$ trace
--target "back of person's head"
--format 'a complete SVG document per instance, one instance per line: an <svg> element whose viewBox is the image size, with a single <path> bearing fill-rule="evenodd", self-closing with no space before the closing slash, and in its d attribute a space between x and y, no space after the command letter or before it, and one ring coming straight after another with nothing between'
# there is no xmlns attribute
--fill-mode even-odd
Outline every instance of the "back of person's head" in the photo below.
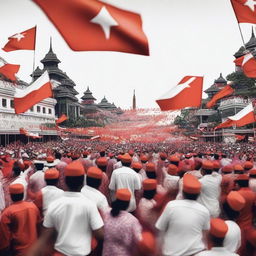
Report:
<svg viewBox="0 0 256 256"><path fill-rule="evenodd" d="M9 191L12 201L15 202L22 201L24 197L24 186L22 184L16 183L18 184L11 184L9 187Z"/></svg>
<svg viewBox="0 0 256 256"><path fill-rule="evenodd" d="M223 243L226 235L228 231L228 227L224 220L223 220L219 218L213 218L215 219L211 219L210 224L210 229L209 236L211 241L213 245L213 247L223 247Z"/></svg>
<svg viewBox="0 0 256 256"><path fill-rule="evenodd" d="M98 189L101 184L103 175L102 170L96 167L90 167L87 172L86 179L86 183L87 185L96 189Z"/></svg>
<svg viewBox="0 0 256 256"><path fill-rule="evenodd" d="M55 158L60 160L62 158L62 154L59 152L55 152Z"/></svg>
<svg viewBox="0 0 256 256"><path fill-rule="evenodd" d="M143 182L142 187L143 185L143 197L149 200L153 199L156 194L157 185L157 181L154 179L145 179Z"/></svg>
<svg viewBox="0 0 256 256"><path fill-rule="evenodd" d="M14 166L12 170L13 170L13 173L15 177L19 176L21 172L21 168L18 166Z"/></svg>
<svg viewBox="0 0 256 256"><path fill-rule="evenodd" d="M240 188L249 187L249 177L245 174L240 174L240 176L239 174L235 180L235 182Z"/></svg>
<svg viewBox="0 0 256 256"><path fill-rule="evenodd" d="M112 204L111 214L113 217L117 217L120 213L120 211L124 211L128 209L131 197L131 192L127 189L118 189L116 192L116 199Z"/></svg>
<svg viewBox="0 0 256 256"><path fill-rule="evenodd" d="M80 161L73 161L65 167L65 182L68 187L70 191L80 191L84 183L84 177L85 171L84 173L84 168Z"/></svg>
<svg viewBox="0 0 256 256"><path fill-rule="evenodd" d="M46 170L44 174L44 178L47 185L52 186L56 186L58 182L59 178L59 171L55 168L49 168L51 169Z"/></svg>
<svg viewBox="0 0 256 256"><path fill-rule="evenodd" d="M201 189L201 184L196 177L190 174L185 174L183 177L183 193L184 199L195 200L197 199L200 193Z"/></svg>

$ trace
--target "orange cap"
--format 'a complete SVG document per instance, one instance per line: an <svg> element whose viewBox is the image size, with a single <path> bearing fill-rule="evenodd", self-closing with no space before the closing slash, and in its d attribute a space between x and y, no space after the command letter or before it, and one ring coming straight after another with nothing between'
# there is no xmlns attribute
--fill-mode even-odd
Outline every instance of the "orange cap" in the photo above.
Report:
<svg viewBox="0 0 256 256"><path fill-rule="evenodd" d="M128 152L129 155L132 156L134 155L134 152L131 148Z"/></svg>
<svg viewBox="0 0 256 256"><path fill-rule="evenodd" d="M72 162L66 166L65 171L65 176L81 176L85 174L84 168L80 161L74 161Z"/></svg>
<svg viewBox="0 0 256 256"><path fill-rule="evenodd" d="M220 169L220 167L221 167L219 162L218 161L214 161L213 164L213 168L216 169Z"/></svg>
<svg viewBox="0 0 256 256"><path fill-rule="evenodd" d="M143 189L146 190L153 190L157 188L157 181L154 179L145 179L143 182Z"/></svg>
<svg viewBox="0 0 256 256"><path fill-rule="evenodd" d="M114 157L116 155L114 153L110 152L108 153L108 157Z"/></svg>
<svg viewBox="0 0 256 256"><path fill-rule="evenodd" d="M252 168L254 169L249 170L249 175L251 176L252 175L256 175L256 168Z"/></svg>
<svg viewBox="0 0 256 256"><path fill-rule="evenodd" d="M19 194L24 193L24 186L22 184L18 183L14 184L11 184L9 187L9 193L12 194Z"/></svg>
<svg viewBox="0 0 256 256"><path fill-rule="evenodd" d="M246 161L243 166L244 168L248 170L253 168L253 163L249 161Z"/></svg>
<svg viewBox="0 0 256 256"><path fill-rule="evenodd" d="M241 195L236 191L231 191L228 195L227 197L227 201L229 205L232 209L236 211L240 211L245 205L245 200L243 196Z"/></svg>
<svg viewBox="0 0 256 256"><path fill-rule="evenodd" d="M93 178L98 179L102 179L103 173L99 168L95 167L90 167L87 172L87 176Z"/></svg>
<svg viewBox="0 0 256 256"><path fill-rule="evenodd" d="M234 170L233 169L232 165L227 165L222 168L222 173L230 173Z"/></svg>
<svg viewBox="0 0 256 256"><path fill-rule="evenodd" d="M122 156L120 153L118 156L117 154L117 159L120 160L121 160Z"/></svg>
<svg viewBox="0 0 256 256"><path fill-rule="evenodd" d="M53 163L55 159L54 158L53 156L47 156L46 159L47 163Z"/></svg>
<svg viewBox="0 0 256 256"><path fill-rule="evenodd" d="M128 189L124 188L122 189L118 189L116 192L116 199L118 199L124 201L130 201L131 197L131 193Z"/></svg>
<svg viewBox="0 0 256 256"><path fill-rule="evenodd" d="M155 164L151 162L149 163L147 163L146 166L146 171L149 172L155 172L156 170Z"/></svg>
<svg viewBox="0 0 256 256"><path fill-rule="evenodd" d="M139 251L144 255L150 255L155 253L156 249L156 240L154 236L151 232L145 231L143 231L142 234L142 238L139 242L138 247L139 247Z"/></svg>
<svg viewBox="0 0 256 256"><path fill-rule="evenodd" d="M58 179L59 177L59 171L55 168L51 168L47 170L46 170L44 175L44 179Z"/></svg>
<svg viewBox="0 0 256 256"><path fill-rule="evenodd" d="M164 152L160 152L160 155L159 153L160 158L165 160L167 158L167 154Z"/></svg>
<svg viewBox="0 0 256 256"><path fill-rule="evenodd" d="M108 159L105 157L101 157L96 160L96 164L99 166L107 166L108 162Z"/></svg>
<svg viewBox="0 0 256 256"><path fill-rule="evenodd" d="M237 176L235 180L249 180L249 177L245 174L241 174Z"/></svg>
<svg viewBox="0 0 256 256"><path fill-rule="evenodd" d="M170 164L168 166L168 170L167 171L169 175L177 175L178 171L178 167L176 165Z"/></svg>
<svg viewBox="0 0 256 256"><path fill-rule="evenodd" d="M190 194L199 194L201 190L201 184L196 177L190 174L185 174L183 177L183 191Z"/></svg>
<svg viewBox="0 0 256 256"><path fill-rule="evenodd" d="M244 171L244 168L241 166L243 165L237 164L235 165L233 166L235 167L233 167L235 171Z"/></svg>
<svg viewBox="0 0 256 256"><path fill-rule="evenodd" d="M133 162L132 164L132 168L137 169L142 169L143 166L142 165L140 162Z"/></svg>
<svg viewBox="0 0 256 256"><path fill-rule="evenodd" d="M142 155L141 154L140 159L142 162L147 162L148 161L148 157L146 155Z"/></svg>
<svg viewBox="0 0 256 256"><path fill-rule="evenodd" d="M206 170L213 170L214 168L214 166L212 162L207 160L206 160L202 162L202 168Z"/></svg>
<svg viewBox="0 0 256 256"><path fill-rule="evenodd" d="M121 160L121 162L126 163L131 163L132 159L130 155L128 153L124 153L126 154L122 155Z"/></svg>
<svg viewBox="0 0 256 256"><path fill-rule="evenodd" d="M180 160L180 159L177 155L173 155L169 157L169 161L174 162L179 162Z"/></svg>
<svg viewBox="0 0 256 256"><path fill-rule="evenodd" d="M214 236L220 238L224 238L228 230L228 227L224 220L223 220L219 218L213 218L212 220L211 218L210 225L210 233Z"/></svg>

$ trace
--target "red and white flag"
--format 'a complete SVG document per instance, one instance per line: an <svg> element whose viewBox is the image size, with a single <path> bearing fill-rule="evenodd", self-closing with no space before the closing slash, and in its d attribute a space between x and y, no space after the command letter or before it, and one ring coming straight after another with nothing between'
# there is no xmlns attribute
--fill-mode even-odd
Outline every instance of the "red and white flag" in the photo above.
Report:
<svg viewBox="0 0 256 256"><path fill-rule="evenodd" d="M256 2L253 0L231 0L231 3L233 7L236 17L239 23L249 23L256 24L256 8L255 10Z"/></svg>
<svg viewBox="0 0 256 256"><path fill-rule="evenodd" d="M156 101L162 111L182 109L186 107L199 107L201 104L202 97L203 77L195 76L185 76L178 84L170 90L157 100Z"/></svg>
<svg viewBox="0 0 256 256"><path fill-rule="evenodd" d="M217 129L224 128L234 126L240 127L255 122L255 118L254 109L252 103L250 103L250 104L236 114L236 115L228 117L227 120L216 127L214 128Z"/></svg>
<svg viewBox="0 0 256 256"><path fill-rule="evenodd" d="M43 137L38 135L40 134L38 133L34 133L30 132L27 130L23 128L20 128L20 134L22 134L28 137L30 137L34 139L41 138Z"/></svg>
<svg viewBox="0 0 256 256"><path fill-rule="evenodd" d="M16 77L15 74L18 73L19 69L20 69L20 65L12 64L11 64L4 62L1 58L0 60L0 74L7 78L8 79L14 81L16 81Z"/></svg>
<svg viewBox="0 0 256 256"><path fill-rule="evenodd" d="M56 120L56 124L59 124L67 120L69 118L64 114L62 114L61 117L60 117Z"/></svg>
<svg viewBox="0 0 256 256"><path fill-rule="evenodd" d="M235 60L234 59L234 63L237 65L235 66L241 66L242 69L245 75L250 78L256 78L256 60L254 56L250 53L249 53L245 55L240 57Z"/></svg>
<svg viewBox="0 0 256 256"><path fill-rule="evenodd" d="M7 52L18 50L35 50L36 29L36 26L32 28L22 32L15 34L8 38L9 41L7 43L2 49Z"/></svg>
<svg viewBox="0 0 256 256"><path fill-rule="evenodd" d="M48 73L46 70L40 77L29 86L23 90L16 88L16 91L14 97L14 103L15 113L17 114L22 113L26 111L36 104L43 100L43 99L48 98L53 96L52 90L52 86L50 82Z"/></svg>
<svg viewBox="0 0 256 256"><path fill-rule="evenodd" d="M149 55L148 42L147 38L142 29L142 21L140 15L133 12L121 9L109 4L96 0L33 0L45 13L59 31L72 50L77 51L114 51L145 55Z"/></svg>

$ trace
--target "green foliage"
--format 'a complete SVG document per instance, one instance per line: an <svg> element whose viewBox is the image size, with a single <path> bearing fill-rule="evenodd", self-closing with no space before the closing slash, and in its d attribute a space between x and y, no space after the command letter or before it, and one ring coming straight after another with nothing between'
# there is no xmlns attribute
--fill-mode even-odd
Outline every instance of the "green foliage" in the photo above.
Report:
<svg viewBox="0 0 256 256"><path fill-rule="evenodd" d="M89 120L83 117L79 117L74 119L69 119L64 122L63 125L63 126L71 128L76 127L101 127L102 125L103 124L99 124L96 120L89 119L91 120Z"/></svg>
<svg viewBox="0 0 256 256"><path fill-rule="evenodd" d="M235 89L250 88L255 88L255 79L251 78L249 78L246 76L245 76L243 72L241 72L237 71L232 73L228 75L227 75L226 79L230 81L233 81L234 83L233 85Z"/></svg>

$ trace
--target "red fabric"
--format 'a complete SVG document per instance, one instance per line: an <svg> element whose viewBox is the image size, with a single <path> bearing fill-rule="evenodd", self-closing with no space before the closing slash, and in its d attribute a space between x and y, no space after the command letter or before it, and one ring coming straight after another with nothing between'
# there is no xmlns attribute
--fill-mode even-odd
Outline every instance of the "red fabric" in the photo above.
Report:
<svg viewBox="0 0 256 256"><path fill-rule="evenodd" d="M40 192L36 193L34 204L37 206L41 214L41 216L43 216L42 212L43 208L42 210L43 206L43 196L42 191L38 191Z"/></svg>
<svg viewBox="0 0 256 256"><path fill-rule="evenodd" d="M141 18L138 14L117 8L109 4L94 0L54 0L32 0L39 5L56 27L62 35L72 50L79 51L116 51L123 52L146 55L149 55L149 52L147 38L142 29L142 22ZM99 14L103 7L105 7L105 11L109 13L109 14L117 25L110 26L110 34L108 39L103 30L99 24L92 22L93 19Z"/></svg>
<svg viewBox="0 0 256 256"><path fill-rule="evenodd" d="M13 81L16 81L16 77L15 74L19 71L20 67L20 65L10 64L6 64L0 67L0 74L4 75L7 78Z"/></svg>
<svg viewBox="0 0 256 256"><path fill-rule="evenodd" d="M256 60L252 54L250 53L248 54L247 54L238 58L234 61L236 65L237 66L241 66L242 69L245 75L250 78L256 78Z"/></svg>
<svg viewBox="0 0 256 256"><path fill-rule="evenodd" d="M56 124L59 124L67 120L69 118L64 114L62 116L61 114L61 118L60 116L56 121Z"/></svg>
<svg viewBox="0 0 256 256"><path fill-rule="evenodd" d="M54 251L52 255L53 256L67 256L57 251Z"/></svg>
<svg viewBox="0 0 256 256"><path fill-rule="evenodd" d="M2 49L7 52L18 50L35 50L35 41L36 31L36 27L34 27L28 30L15 34L7 39L9 40L8 43Z"/></svg>
<svg viewBox="0 0 256 256"><path fill-rule="evenodd" d="M248 0L231 0L232 5L237 19L239 23L251 23L256 24L256 17L255 6L251 7L255 10L252 10L249 6L245 5L247 1Z"/></svg>

